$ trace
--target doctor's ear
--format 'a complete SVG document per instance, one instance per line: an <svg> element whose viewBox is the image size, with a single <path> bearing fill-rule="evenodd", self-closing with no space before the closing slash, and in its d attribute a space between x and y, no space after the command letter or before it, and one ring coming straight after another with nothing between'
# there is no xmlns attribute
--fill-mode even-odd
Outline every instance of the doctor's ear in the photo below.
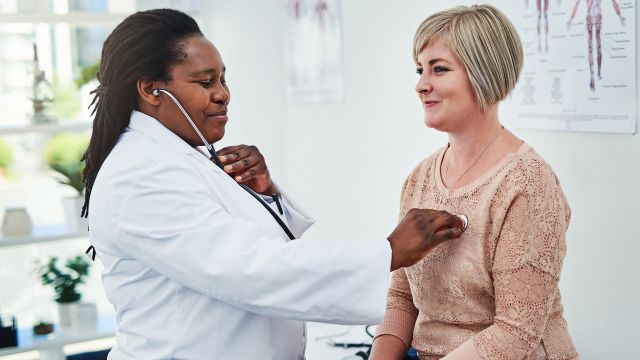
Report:
<svg viewBox="0 0 640 360"><path fill-rule="evenodd" d="M159 94L156 90L163 87L157 82L145 80L137 80L137 90L140 100L149 104L156 106L160 105L160 101Z"/></svg>

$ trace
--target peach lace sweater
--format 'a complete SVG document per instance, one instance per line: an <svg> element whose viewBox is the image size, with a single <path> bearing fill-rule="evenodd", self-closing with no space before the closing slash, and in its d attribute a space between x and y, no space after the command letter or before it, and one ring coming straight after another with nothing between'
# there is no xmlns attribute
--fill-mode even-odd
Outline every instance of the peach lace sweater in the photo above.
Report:
<svg viewBox="0 0 640 360"><path fill-rule="evenodd" d="M469 216L469 226L461 238L441 244L417 265L394 272L389 290L387 310L384 322L377 329L377 335L391 334L417 349L421 360L439 359L448 354L445 359L577 359L578 355L567 330L558 285L565 249L565 235L570 219L570 209L555 174L548 164L527 144L523 144L516 153L508 156L483 176L469 185L453 190L445 188L439 175L444 148L420 163L405 181L401 197L401 218L412 207L436 209Z"/></svg>

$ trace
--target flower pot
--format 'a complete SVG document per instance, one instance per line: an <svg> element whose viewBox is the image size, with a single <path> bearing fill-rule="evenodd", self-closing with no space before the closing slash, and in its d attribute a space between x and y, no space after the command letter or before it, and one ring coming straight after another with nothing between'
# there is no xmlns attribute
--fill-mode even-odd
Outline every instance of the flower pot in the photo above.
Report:
<svg viewBox="0 0 640 360"><path fill-rule="evenodd" d="M72 197L62 198L63 206L67 223L67 228L70 233L75 233L86 232L88 229L88 223L87 219L81 217L82 207L84 203L84 197L75 196L77 197Z"/></svg>
<svg viewBox="0 0 640 360"><path fill-rule="evenodd" d="M72 303L58 303L58 307L59 323L61 327L65 328L69 328L73 327L74 323L74 319L75 309L78 303L77 301Z"/></svg>
<svg viewBox="0 0 640 360"><path fill-rule="evenodd" d="M59 321L60 327L71 330L88 330L95 329L97 322L97 308L95 304L76 301L78 302L66 303L58 303Z"/></svg>
<svg viewBox="0 0 640 360"><path fill-rule="evenodd" d="M42 324L36 325L33 327L33 331L35 335L46 335L52 333L54 329L53 324L45 323L47 324Z"/></svg>
<svg viewBox="0 0 640 360"><path fill-rule="evenodd" d="M75 329L83 331L89 331L95 329L97 325L97 308L95 304L91 303L82 302L78 303L74 310L73 327Z"/></svg>
<svg viewBox="0 0 640 360"><path fill-rule="evenodd" d="M32 227L32 223L28 214L25 208L6 208L2 223L2 233L7 236L12 236L27 235L31 233Z"/></svg>

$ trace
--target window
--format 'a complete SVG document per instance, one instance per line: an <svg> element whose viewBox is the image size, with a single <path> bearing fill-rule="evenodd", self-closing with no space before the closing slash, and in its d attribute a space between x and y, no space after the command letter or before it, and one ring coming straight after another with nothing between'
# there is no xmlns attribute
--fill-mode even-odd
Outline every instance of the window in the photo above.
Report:
<svg viewBox="0 0 640 360"><path fill-rule="evenodd" d="M128 15L136 11L162 7L178 8L195 16L200 4L198 0L4 0L0 4L0 74L0 107L8 110L0 112L0 125L18 125L42 121L80 119L88 120L87 108L89 99L88 88L80 93L75 82L83 69L95 65L99 58L103 42L114 27ZM34 118L34 98L43 100L46 105L45 116ZM37 80L38 71L44 71L44 77Z"/></svg>
<svg viewBox="0 0 640 360"><path fill-rule="evenodd" d="M14 164L9 175L0 176L0 215L3 209L14 206L27 208L34 227L59 224L64 221L61 199L72 194L70 190L60 185L48 174L42 160L42 150L51 135L41 127L29 126L38 120L34 116L34 96L54 100L46 103L44 120L52 121L45 127L53 132L58 131L63 122L84 121L84 125L74 129L89 132L90 117L86 107L90 101L89 88L79 89L75 82L83 68L95 65L99 58L103 42L115 26L127 16L136 11L163 7L176 8L197 17L200 0L0 0L0 142L8 143L12 149ZM43 287L34 272L34 260L56 255L66 258L77 255L87 246L86 238L45 244L25 245L0 249L0 311L18 316L19 326L27 327L40 318L55 311L51 289ZM87 300L97 303L99 309L110 309L100 285L98 268L93 265L91 278L83 289ZM34 87L34 82L39 70L44 71L44 80Z"/></svg>

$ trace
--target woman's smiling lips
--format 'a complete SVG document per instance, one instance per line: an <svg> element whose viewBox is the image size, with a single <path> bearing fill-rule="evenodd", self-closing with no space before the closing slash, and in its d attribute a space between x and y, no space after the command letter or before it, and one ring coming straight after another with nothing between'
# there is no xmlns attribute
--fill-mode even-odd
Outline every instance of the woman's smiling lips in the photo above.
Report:
<svg viewBox="0 0 640 360"><path fill-rule="evenodd" d="M423 103L425 109L429 109L439 104L439 101L428 100L424 100Z"/></svg>

